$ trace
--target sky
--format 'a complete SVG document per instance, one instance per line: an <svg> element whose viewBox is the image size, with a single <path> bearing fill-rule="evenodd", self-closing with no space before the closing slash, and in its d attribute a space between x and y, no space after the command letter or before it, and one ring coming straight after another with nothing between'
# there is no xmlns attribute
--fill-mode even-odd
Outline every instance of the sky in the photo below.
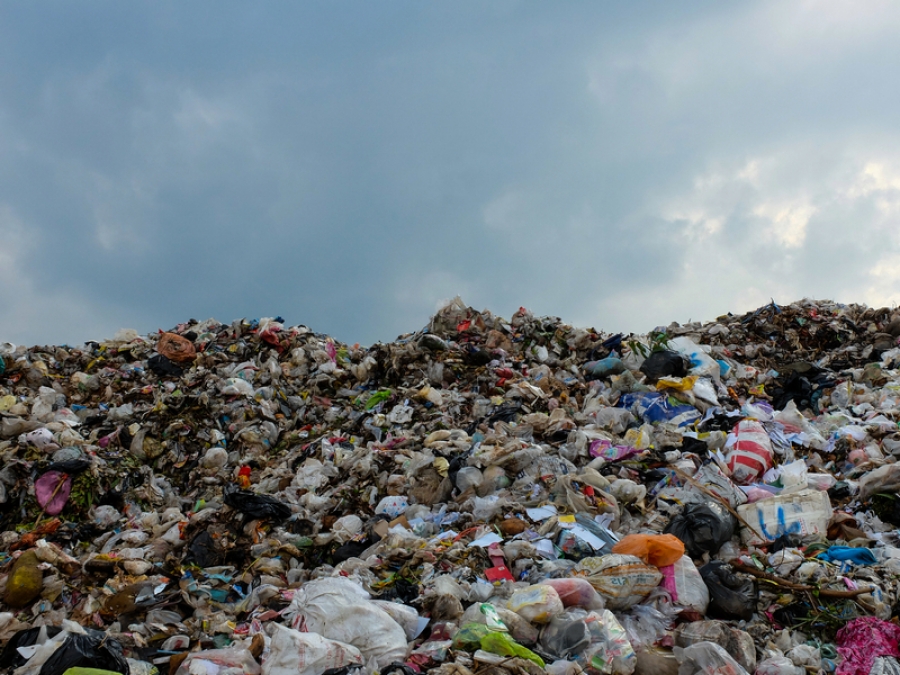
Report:
<svg viewBox="0 0 900 675"><path fill-rule="evenodd" d="M900 5L888 2L517 2L265 2L0 2L0 340L23 344L73 344L110 337L123 326L146 334L191 319L279 316L351 343L369 344L420 329L441 303L459 294L467 304L508 317L520 307L605 331L636 331L810 297L893 307L900 301Z"/></svg>

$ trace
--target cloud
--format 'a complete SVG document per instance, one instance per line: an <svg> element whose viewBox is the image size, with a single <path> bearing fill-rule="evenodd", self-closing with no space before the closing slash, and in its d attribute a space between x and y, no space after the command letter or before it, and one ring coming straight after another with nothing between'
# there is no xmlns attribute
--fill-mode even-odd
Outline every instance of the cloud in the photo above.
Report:
<svg viewBox="0 0 900 675"><path fill-rule="evenodd" d="M691 5L659 2L650 8L576 3L563 9L516 3L447 6L402 3L391 7L284 5L221 12L206 4L73 7L49 16L37 5L16 6L0 29L0 194L4 227L4 280L19 299L0 306L4 339L77 341L128 325L147 332L190 318L280 315L352 342L386 339L424 325L438 300L461 294L467 303L508 315L520 306L609 330L643 330L674 320L700 319L808 296L881 304L896 302L900 241L900 131L896 123L899 8L892 3L805 2Z"/></svg>

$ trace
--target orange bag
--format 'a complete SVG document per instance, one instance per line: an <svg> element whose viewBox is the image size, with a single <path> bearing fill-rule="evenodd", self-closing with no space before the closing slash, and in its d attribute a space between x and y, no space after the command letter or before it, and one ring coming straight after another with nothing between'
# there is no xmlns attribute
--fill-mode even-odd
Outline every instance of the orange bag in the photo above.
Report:
<svg viewBox="0 0 900 675"><path fill-rule="evenodd" d="M625 537L612 548L613 553L637 556L646 563L658 567L663 567L675 564L685 553L685 548L683 542L675 536L670 534L657 535L641 534L632 534Z"/></svg>
<svg viewBox="0 0 900 675"><path fill-rule="evenodd" d="M182 362L195 360L196 352L193 342L179 335L166 332L161 335L156 347L157 351L163 356L174 362Z"/></svg>

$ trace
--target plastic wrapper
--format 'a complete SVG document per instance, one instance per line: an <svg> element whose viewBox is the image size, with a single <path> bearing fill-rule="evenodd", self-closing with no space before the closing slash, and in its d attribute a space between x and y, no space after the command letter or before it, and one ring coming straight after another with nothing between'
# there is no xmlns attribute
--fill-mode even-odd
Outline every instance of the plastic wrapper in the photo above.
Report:
<svg viewBox="0 0 900 675"><path fill-rule="evenodd" d="M585 577L604 599L608 608L617 610L626 609L638 603L660 584L663 576L656 567L647 564L633 556L613 554L596 558L586 558L576 565L576 573L585 575Z"/></svg>
<svg viewBox="0 0 900 675"><path fill-rule="evenodd" d="M303 633L273 622L271 629L269 648L267 656L262 665L261 675L317 675L330 670L363 665L362 654L351 645L327 639L316 633Z"/></svg>
<svg viewBox="0 0 900 675"><path fill-rule="evenodd" d="M632 555L655 567L662 567L675 564L685 553L685 544L677 537L670 534L658 535L636 534L626 536L613 546L612 551L618 554Z"/></svg>

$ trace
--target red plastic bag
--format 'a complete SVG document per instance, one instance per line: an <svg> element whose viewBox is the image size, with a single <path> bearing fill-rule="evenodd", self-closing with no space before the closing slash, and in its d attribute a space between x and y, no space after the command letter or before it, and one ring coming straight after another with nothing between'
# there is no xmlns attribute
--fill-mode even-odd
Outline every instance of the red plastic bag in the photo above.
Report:
<svg viewBox="0 0 900 675"><path fill-rule="evenodd" d="M766 431L758 421L748 419L740 422L735 426L732 432L734 440L726 457L726 462L734 481L741 484L748 484L754 482L773 466L773 451L771 441Z"/></svg>

